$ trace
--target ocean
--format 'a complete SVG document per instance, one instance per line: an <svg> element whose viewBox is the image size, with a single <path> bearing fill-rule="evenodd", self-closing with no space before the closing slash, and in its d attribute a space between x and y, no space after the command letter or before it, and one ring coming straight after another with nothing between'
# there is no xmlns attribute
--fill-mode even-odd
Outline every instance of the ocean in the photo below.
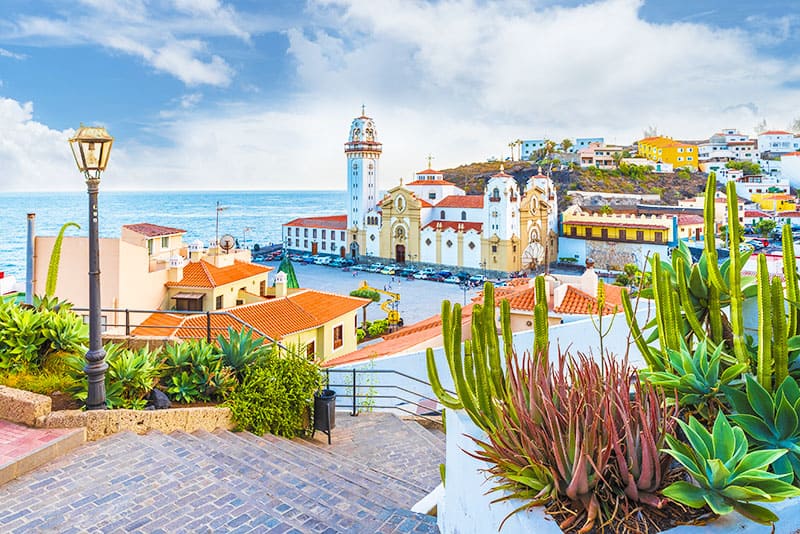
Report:
<svg viewBox="0 0 800 534"><path fill-rule="evenodd" d="M224 209L219 214L219 234L231 234L244 245L279 243L281 239L281 225L297 217L340 214L346 210L346 191L175 191L105 192L101 188L99 199L99 228L101 237L119 237L122 225L146 222L185 230L184 243L199 239L207 244L215 238L216 208L218 200ZM84 236L88 235L88 198L86 192L68 192L64 193L0 193L0 270L16 277L21 283L25 278L25 265L27 213L36 213L36 235L55 236L63 224L71 221L79 224L81 229L70 228L65 235Z"/></svg>

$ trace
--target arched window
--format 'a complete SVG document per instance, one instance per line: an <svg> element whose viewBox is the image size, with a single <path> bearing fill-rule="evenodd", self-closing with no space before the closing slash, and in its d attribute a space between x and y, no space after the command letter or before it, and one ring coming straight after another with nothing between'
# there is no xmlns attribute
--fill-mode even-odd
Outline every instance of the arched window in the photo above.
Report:
<svg viewBox="0 0 800 534"><path fill-rule="evenodd" d="M440 212L440 218L441 220L445 220L446 219L445 212L446 211L442 210Z"/></svg>
<svg viewBox="0 0 800 534"><path fill-rule="evenodd" d="M467 220L467 216L466 211L462 211L461 214L461 219L462 221L466 221Z"/></svg>
<svg viewBox="0 0 800 534"><path fill-rule="evenodd" d="M494 188L492 192L492 194L489 200L493 202L499 202L500 200L499 188Z"/></svg>

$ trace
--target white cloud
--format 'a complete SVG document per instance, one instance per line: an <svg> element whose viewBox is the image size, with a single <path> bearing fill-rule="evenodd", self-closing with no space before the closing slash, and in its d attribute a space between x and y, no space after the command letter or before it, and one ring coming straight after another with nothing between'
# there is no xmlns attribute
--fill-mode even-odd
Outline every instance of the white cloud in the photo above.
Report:
<svg viewBox="0 0 800 534"><path fill-rule="evenodd" d="M433 153L440 168L507 154L509 139L550 137L603 136L610 142L631 143L649 124L676 138L702 139L722 127L736 127L748 134L760 119L781 127L790 121L799 99L800 68L787 60L758 54L756 38L742 30L721 30L697 23L652 24L638 18L639 0L606 0L568 8L513 2L383 0L318 0L307 6L308 20L285 30L294 69L293 92L268 101L255 91L247 102L215 104L194 91L171 101L152 130L156 140L136 143L117 138L109 172L109 186L122 189L145 188L343 189L346 185L343 147L349 124L364 102L376 121L383 150L380 187L388 188L425 166L425 154ZM140 57L190 84L224 85L233 73L223 59L214 65L215 56L198 33L155 39L129 31L119 32L109 46ZM215 1L173 0L173 6L191 23L199 13L216 13L223 22L227 8ZM219 30L240 39L235 29ZM130 18L141 17L137 11L134 1Z"/></svg>
<svg viewBox="0 0 800 534"><path fill-rule="evenodd" d="M0 97L0 131L4 132L0 140L0 190L9 191L42 190L46 191L75 189L82 184L76 168L67 141L73 130L57 131L33 120L33 104L29 102L21 103L11 99Z"/></svg>
<svg viewBox="0 0 800 534"><path fill-rule="evenodd" d="M26 56L25 55L12 52L3 48L0 48L0 57L4 57L13 59L22 60L26 58Z"/></svg>
<svg viewBox="0 0 800 534"><path fill-rule="evenodd" d="M250 35L238 22L240 18L234 8L212 0L195 1L175 0L172 9L162 4L152 4L143 0L126 0L118 2L109 2L102 0L78 0L83 6L73 14L68 12L61 17L54 14L48 17L34 16L21 16L13 21L12 30L3 35L6 39L36 44L73 45L92 43L138 57L157 70L174 76L189 86L199 85L228 86L235 72L222 57L209 51L206 39L210 37L233 37L249 43Z"/></svg>

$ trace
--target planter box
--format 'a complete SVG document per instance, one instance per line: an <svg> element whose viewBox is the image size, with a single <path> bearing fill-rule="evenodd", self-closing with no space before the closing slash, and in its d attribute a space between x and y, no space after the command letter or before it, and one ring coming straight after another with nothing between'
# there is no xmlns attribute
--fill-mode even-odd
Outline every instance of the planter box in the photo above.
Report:
<svg viewBox="0 0 800 534"><path fill-rule="evenodd" d="M447 432L446 451L446 481L445 490L437 505L438 525L441 534L485 534L496 532L504 517L523 503L519 501L490 504L500 493L485 494L491 487L486 475L479 469L487 468L487 464L474 459L462 451L475 450L476 446L470 436L483 440L487 439L486 434L477 427L463 410L447 410L446 419ZM731 534L766 534L772 532L772 528L757 524L733 512L703 527L681 526L665 531L671 534ZM542 507L537 507L510 517L503 527L502 534L563 534L557 524L545 514ZM800 497L773 504L758 503L774 511L781 518L775 527L775 534L795 534L800 526Z"/></svg>

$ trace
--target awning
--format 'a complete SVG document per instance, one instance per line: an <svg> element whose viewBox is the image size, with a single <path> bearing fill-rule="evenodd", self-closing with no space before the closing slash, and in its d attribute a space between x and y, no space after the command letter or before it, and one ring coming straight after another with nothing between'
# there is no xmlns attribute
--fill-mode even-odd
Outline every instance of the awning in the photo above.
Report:
<svg viewBox="0 0 800 534"><path fill-rule="evenodd" d="M206 295L203 293L189 293L181 292L176 294L171 299L175 299L198 300L200 300Z"/></svg>

